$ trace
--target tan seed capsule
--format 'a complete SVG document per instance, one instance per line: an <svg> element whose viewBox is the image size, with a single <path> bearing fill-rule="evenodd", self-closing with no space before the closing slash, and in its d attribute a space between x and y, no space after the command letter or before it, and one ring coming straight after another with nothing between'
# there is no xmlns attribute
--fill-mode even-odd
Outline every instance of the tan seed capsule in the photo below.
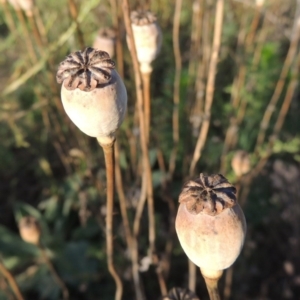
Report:
<svg viewBox="0 0 300 300"><path fill-rule="evenodd" d="M239 177L249 172L251 167L251 164L249 155L246 151L240 150L238 151L236 151L232 159L231 164L232 168L235 173L237 177Z"/></svg>
<svg viewBox="0 0 300 300"><path fill-rule="evenodd" d="M27 216L22 218L19 222L19 230L21 238L26 242L33 244L38 245L39 243L41 232L40 226L36 218L35 218L31 216Z"/></svg>
<svg viewBox="0 0 300 300"><path fill-rule="evenodd" d="M114 30L109 28L104 28L99 30L97 35L94 41L93 48L107 52L111 58L114 57L115 51L115 39L116 35Z"/></svg>
<svg viewBox="0 0 300 300"><path fill-rule="evenodd" d="M246 224L244 215L240 207L236 201L236 189L221 175L216 175L206 176L201 173L199 178L190 181L185 184L179 198L180 203L176 219L176 231L181 245L186 254L193 263L195 263L208 278L221 275L221 271L231 266L239 255L244 242L246 230Z"/></svg>
<svg viewBox="0 0 300 300"><path fill-rule="evenodd" d="M62 103L67 114L77 127L86 134L99 139L103 139L104 143L110 143L116 131L121 124L125 116L127 103L127 93L123 82L119 75L114 68L115 65L106 52L88 47L83 51L77 51L68 55L66 59L60 63L56 77L58 83L62 83L61 94Z"/></svg>
<svg viewBox="0 0 300 300"><path fill-rule="evenodd" d="M161 48L162 42L162 34L161 30L156 21L156 17L149 11L133 11L131 14L131 24L133 32L136 49L139 63L140 63L140 68L142 73L151 73L152 69L151 64L158 54Z"/></svg>

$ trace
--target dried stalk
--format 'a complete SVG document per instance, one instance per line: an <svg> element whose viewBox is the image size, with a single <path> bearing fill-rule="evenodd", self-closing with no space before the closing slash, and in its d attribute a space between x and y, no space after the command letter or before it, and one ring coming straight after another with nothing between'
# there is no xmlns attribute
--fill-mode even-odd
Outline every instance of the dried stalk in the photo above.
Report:
<svg viewBox="0 0 300 300"><path fill-rule="evenodd" d="M193 103L192 99L194 98L193 93L193 89L194 85L198 86L195 82L197 79L196 74L197 64L200 65L199 63L201 50L201 41L202 31L203 13L204 9L203 5L202 0L194 0L192 8L192 21L191 38L191 42L189 58L188 75L189 81L189 85L188 89L187 96L189 103ZM196 100L194 106L198 105ZM189 121L193 121L192 116ZM196 99L198 98L196 93Z"/></svg>
<svg viewBox="0 0 300 300"><path fill-rule="evenodd" d="M15 279L8 269L4 266L4 265L0 260L0 271L5 278L6 278L17 299L18 300L24 300L25 298L23 296Z"/></svg>
<svg viewBox="0 0 300 300"><path fill-rule="evenodd" d="M65 284L58 274L53 265L47 254L45 249L39 244L38 246L41 252L43 259L55 281L61 289L62 290L63 298L64 300L68 300L69 298L69 292Z"/></svg>
<svg viewBox="0 0 300 300"><path fill-rule="evenodd" d="M78 10L76 4L74 0L68 0L68 5L69 11L73 21L76 23L76 28L79 45L80 45L81 49L84 49L85 45L83 34L81 30L80 25L77 19L78 17Z"/></svg>
<svg viewBox="0 0 300 300"><path fill-rule="evenodd" d="M151 110L151 104L150 89L150 85L151 73L142 73L143 88L144 96L144 106L145 126L145 131L147 143L149 144L150 134L150 130Z"/></svg>
<svg viewBox="0 0 300 300"><path fill-rule="evenodd" d="M197 136L200 128L201 122L203 115L205 88L206 75L208 67L208 63L210 59L210 47L211 49L210 40L210 28L211 12L209 8L205 7L205 11L203 14L203 34L202 39L201 56L199 60L196 77L195 87L195 103L191 111L191 115L190 120L192 124L193 130L193 136Z"/></svg>
<svg viewBox="0 0 300 300"><path fill-rule="evenodd" d="M37 56L29 33L25 19L23 13L20 9L16 9L18 10L15 10L19 21L21 25L24 34L24 38L27 50L28 50L29 55L32 62L35 63L37 62Z"/></svg>
<svg viewBox="0 0 300 300"><path fill-rule="evenodd" d="M194 172L197 163L201 156L201 154L205 144L209 128L210 122L211 107L213 102L214 90L215 78L217 67L218 58L221 42L221 37L223 20L224 8L224 0L218 0L216 6L216 11L213 44L211 57L208 74L208 79L206 88L205 111L205 117L202 124L196 145L190 167L189 173L191 176Z"/></svg>
<svg viewBox="0 0 300 300"><path fill-rule="evenodd" d="M107 186L107 193L106 216L106 247L107 257L108 269L114 280L116 285L116 289L115 300L122 300L123 289L123 285L121 280L115 269L113 258L113 213L114 191L114 172L115 168L114 157L114 141L110 144L100 144L100 140L99 143L102 148L104 153L106 170Z"/></svg>
<svg viewBox="0 0 300 300"><path fill-rule="evenodd" d="M229 150L234 147L237 141L236 136L238 128L244 117L246 109L247 103L244 98L241 102L241 91L245 83L247 71L246 65L244 60L239 66L238 73L237 77L235 77L232 89L231 98L232 107L235 111L236 115L230 119L230 124L226 132L224 144L221 159L220 173L226 173L226 156ZM255 10L255 13L250 26L250 31L246 37L245 34L245 30L243 26L240 30L238 41L238 48L242 48L244 45L244 56L249 55L252 51L254 41L259 23L261 12L261 6Z"/></svg>
<svg viewBox="0 0 300 300"><path fill-rule="evenodd" d="M122 4L125 26L128 37L130 48L129 46L133 64L135 76L135 82L137 98L137 103L139 116L140 134L140 139L143 158L144 175L143 176L144 180L146 180L147 190L148 209L149 225L149 237L150 255L154 263L156 259L155 250L155 226L154 203L153 196L152 175L151 164L150 166L148 147L145 132L143 99L142 80L135 46L134 38L131 26L130 17L130 11L129 7L128 0L123 0ZM165 278L161 278L159 273L158 278L160 283ZM161 290L163 295L164 290Z"/></svg>
<svg viewBox="0 0 300 300"><path fill-rule="evenodd" d="M231 266L230 268L226 270L225 282L224 293L224 300L228 300L229 299L231 295L232 283L233 271L233 267Z"/></svg>
<svg viewBox="0 0 300 300"><path fill-rule="evenodd" d="M261 122L256 144L255 151L257 151L264 141L267 128L268 130L269 123L281 94L284 87L287 76L292 63L295 57L300 34L300 0L297 1L297 6L291 39L290 46L282 68L280 76L271 99L265 111L263 118Z"/></svg>
<svg viewBox="0 0 300 300"><path fill-rule="evenodd" d="M179 139L179 114L180 92L180 80L181 76L182 62L180 48L179 32L180 26L180 17L182 4L182 0L176 0L175 5L175 10L173 20L173 45L175 61L175 75L173 87L174 87L173 94L173 101L174 103L172 120L173 126L173 147L170 158L169 164L169 168L168 175L170 181L175 170Z"/></svg>
<svg viewBox="0 0 300 300"><path fill-rule="evenodd" d="M139 273L137 240L136 236L133 237L131 231L127 212L126 203L127 202L123 187L121 170L119 164L119 147L116 141L115 150L115 161L117 162L115 165L115 170L116 186L119 199L125 235L128 249L130 252L132 263L132 267L133 279L135 288L136 298L141 300L145 298L142 291Z"/></svg>
<svg viewBox="0 0 300 300"><path fill-rule="evenodd" d="M118 8L118 4L116 0L110 0L111 7L112 13L112 17L113 25L116 31L116 54L117 60L118 72L122 78L124 77L124 73L123 54L123 46L121 38L121 13L119 9Z"/></svg>

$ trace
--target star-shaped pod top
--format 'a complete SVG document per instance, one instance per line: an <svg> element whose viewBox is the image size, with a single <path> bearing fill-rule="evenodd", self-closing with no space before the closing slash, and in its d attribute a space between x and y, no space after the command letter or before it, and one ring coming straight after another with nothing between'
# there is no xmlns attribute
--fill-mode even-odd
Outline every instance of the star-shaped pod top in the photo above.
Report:
<svg viewBox="0 0 300 300"><path fill-rule="evenodd" d="M60 63L56 77L58 83L63 83L66 89L71 90L78 88L83 91L88 92L94 90L97 86L109 83L111 79L111 71L115 68L115 64L113 60L111 60L109 54L103 51L94 49L89 47L82 51L77 51L72 53L67 56L65 60Z"/></svg>
<svg viewBox="0 0 300 300"><path fill-rule="evenodd" d="M138 10L136 11L132 11L130 17L132 23L139 26L147 25L156 22L156 17L153 13L149 11Z"/></svg>
<svg viewBox="0 0 300 300"><path fill-rule="evenodd" d="M203 213L210 215L216 215L222 212L224 209L233 207L236 203L236 190L234 186L228 182L226 178L220 174L206 176L201 173L199 178L190 181L185 184L179 198L179 203L186 203L186 207L188 211L192 214L196 214Z"/></svg>

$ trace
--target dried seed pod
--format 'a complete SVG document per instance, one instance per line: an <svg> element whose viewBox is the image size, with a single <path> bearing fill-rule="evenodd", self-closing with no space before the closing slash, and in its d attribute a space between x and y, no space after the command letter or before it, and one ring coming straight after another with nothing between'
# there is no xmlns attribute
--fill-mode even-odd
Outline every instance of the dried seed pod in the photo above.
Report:
<svg viewBox="0 0 300 300"><path fill-rule="evenodd" d="M32 216L27 216L22 218L21 218L18 225L19 225L19 230L21 238L26 242L38 245L39 243L41 233L41 229L37 219Z"/></svg>
<svg viewBox="0 0 300 300"><path fill-rule="evenodd" d="M104 28L99 30L97 35L94 41L93 48L101 50L107 52L111 58L114 56L115 52L115 39L116 35L114 30L109 28Z"/></svg>
<svg viewBox="0 0 300 300"><path fill-rule="evenodd" d="M251 164L249 155L246 151L240 150L238 152L237 150L233 157L231 163L232 168L235 173L237 177L239 177L249 172L251 167Z"/></svg>
<svg viewBox="0 0 300 300"><path fill-rule="evenodd" d="M21 8L18 0L8 0L8 1L15 10L21 10Z"/></svg>
<svg viewBox="0 0 300 300"><path fill-rule="evenodd" d="M187 289L175 287L169 291L167 296L162 297L162 300L199 300L195 293Z"/></svg>
<svg viewBox="0 0 300 300"><path fill-rule="evenodd" d="M17 0L18 3L22 10L24 10L27 16L30 17L33 15L34 1L32 0Z"/></svg>
<svg viewBox="0 0 300 300"><path fill-rule="evenodd" d="M160 50L162 42L162 34L161 30L156 21L156 17L149 11L132 11L131 16L131 24L133 32L137 54L138 60L140 64L140 68L142 73L150 73L152 70L151 63L157 56Z"/></svg>
<svg viewBox="0 0 300 300"><path fill-rule="evenodd" d="M216 175L206 176L201 173L199 178L190 181L185 184L179 198L179 206L175 225L177 234L182 247L186 254L193 263L200 267L202 273L211 279L215 276L220 277L222 270L231 266L238 256L242 248L244 241L246 229L246 224L244 215L240 207L236 201L236 189L221 175Z"/></svg>
<svg viewBox="0 0 300 300"><path fill-rule="evenodd" d="M77 127L86 134L99 139L103 139L104 144L111 143L115 132L121 124L125 116L127 103L127 94L126 89L122 80L114 68L115 65L106 52L94 49L89 47L82 51L77 51L68 55L66 59L60 63L56 77L58 83L62 83L61 93L62 103L67 114Z"/></svg>

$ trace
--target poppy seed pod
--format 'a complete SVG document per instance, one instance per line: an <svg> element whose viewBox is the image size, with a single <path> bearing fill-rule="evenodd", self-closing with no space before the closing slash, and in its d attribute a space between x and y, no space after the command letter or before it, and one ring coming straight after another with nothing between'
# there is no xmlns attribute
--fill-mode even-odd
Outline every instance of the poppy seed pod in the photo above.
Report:
<svg viewBox="0 0 300 300"><path fill-rule="evenodd" d="M21 218L18 225L19 225L19 230L21 238L26 242L33 244L38 245L40 240L41 230L38 222L35 217L30 216L26 216L26 217Z"/></svg>
<svg viewBox="0 0 300 300"><path fill-rule="evenodd" d="M8 1L15 10L21 10L21 8L19 4L19 1L17 0L8 0Z"/></svg>
<svg viewBox="0 0 300 300"><path fill-rule="evenodd" d="M140 64L140 68L142 73L151 73L152 69L151 64L158 54L160 50L162 43L162 34L161 30L156 21L156 17L149 11L131 11L131 24L133 32L134 38L137 54L138 60Z"/></svg>
<svg viewBox="0 0 300 300"><path fill-rule="evenodd" d="M103 51L107 52L111 58L114 56L115 52L115 39L116 35L114 30L109 28L104 28L99 30L97 35L95 39L93 44L93 48L97 49L101 49Z"/></svg>
<svg viewBox="0 0 300 300"><path fill-rule="evenodd" d="M190 260L200 268L203 275L209 278L218 277L221 275L223 270L231 266L239 255L243 245L246 231L246 224L244 215L240 207L236 201L236 189L220 174L216 175L206 176L201 173L199 178L190 181L185 184L179 198L179 206L175 224L176 230L181 246Z"/></svg>
<svg viewBox="0 0 300 300"><path fill-rule="evenodd" d="M103 144L110 143L114 138L114 134L121 124L125 116L127 103L127 94L125 86L121 78L114 68L115 65L106 52L89 47L82 51L77 51L68 55L66 59L60 63L56 77L58 83L62 83L61 93L62 103L67 114L77 127L86 134L92 137L96 137L100 140L103 140Z"/></svg>
<svg viewBox="0 0 300 300"><path fill-rule="evenodd" d="M231 164L233 170L237 177L239 177L249 172L250 170L251 164L250 160L249 155L246 151L240 150L238 151L236 151L232 159Z"/></svg>
<svg viewBox="0 0 300 300"><path fill-rule="evenodd" d="M17 0L18 3L22 10L24 10L27 16L30 17L33 15L33 10L34 4L33 0Z"/></svg>

